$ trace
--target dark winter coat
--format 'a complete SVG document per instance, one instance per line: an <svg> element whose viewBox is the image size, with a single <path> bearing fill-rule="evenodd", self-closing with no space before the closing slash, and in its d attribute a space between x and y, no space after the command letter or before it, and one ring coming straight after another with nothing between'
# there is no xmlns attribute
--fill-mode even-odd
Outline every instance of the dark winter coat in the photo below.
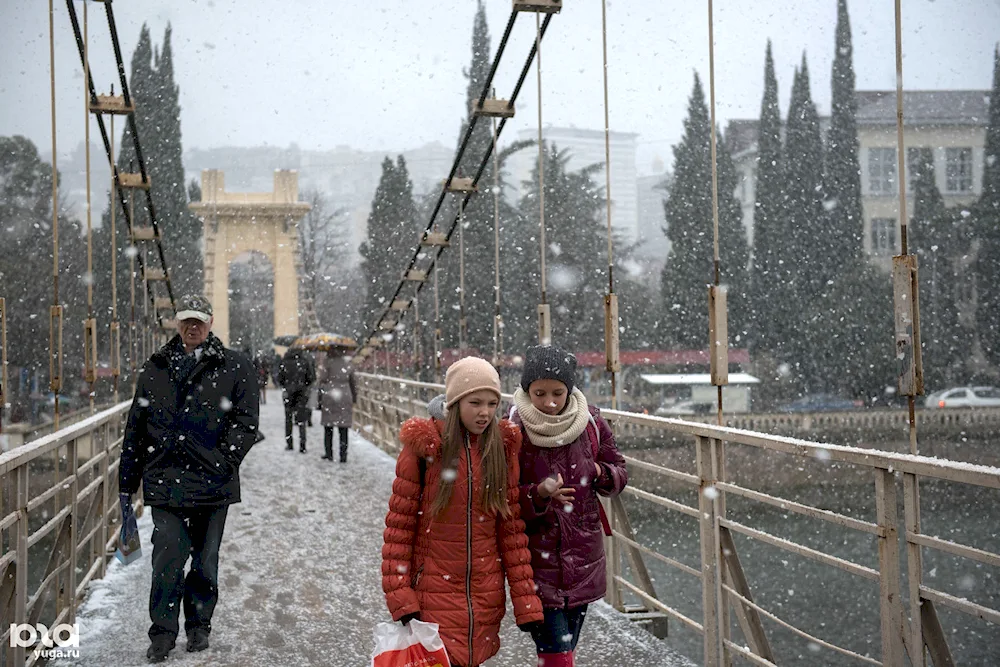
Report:
<svg viewBox="0 0 1000 667"><path fill-rule="evenodd" d="M310 388L316 381L316 375L315 364L310 354L304 350L296 348L289 350L279 364L277 379L278 384L291 394Z"/></svg>
<svg viewBox="0 0 1000 667"><path fill-rule="evenodd" d="M601 599L606 592L606 569L602 527L597 494L608 496L617 495L627 485L628 477L624 459L617 449L614 436L608 424L599 414L599 410L591 405L590 410L600 434L597 461L604 472L599 480L594 482L594 427L590 424L574 442L562 446L547 448L534 446L516 411L512 420L521 427L523 440L520 458L520 493L521 515L525 522L532 558L532 568L539 595L545 608L572 608ZM537 498L537 485L546 478L562 474L565 486L576 489L571 513L547 499Z"/></svg>
<svg viewBox="0 0 1000 667"><path fill-rule="evenodd" d="M120 490L124 493L136 493L142 480L144 501L148 506L183 507L240 503L239 465L258 438L259 396L256 374L252 360L242 354L224 347L221 341L211 333L197 356L187 355L179 334L150 357L142 368L124 436L119 475Z"/></svg>
<svg viewBox="0 0 1000 667"><path fill-rule="evenodd" d="M322 412L321 424L325 427L348 427L352 426L353 406L356 399L355 377L351 367L350 360L341 355L328 356L319 367L318 375L319 399L319 406Z"/></svg>

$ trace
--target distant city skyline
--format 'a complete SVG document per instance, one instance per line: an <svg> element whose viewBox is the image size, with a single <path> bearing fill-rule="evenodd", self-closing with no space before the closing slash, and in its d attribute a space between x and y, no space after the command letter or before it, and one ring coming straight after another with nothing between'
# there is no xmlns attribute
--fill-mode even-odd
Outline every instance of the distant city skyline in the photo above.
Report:
<svg viewBox="0 0 1000 667"><path fill-rule="evenodd" d="M363 151L400 152L436 142L453 147L463 119L474 1L440 0L431 12L419 4L376 0L361 4L300 7L293 2L280 12L262 0L152 1L115 6L123 55L127 65L144 21L158 46L168 22L173 26L174 67L180 92L183 144L186 150L236 146L300 147L304 150L334 150L341 144ZM707 14L703 3L610 3L608 7L609 84L611 130L638 134L637 167L641 174L657 159L671 167L673 145L681 135L694 71L707 86ZM715 9L717 98L719 122L759 115L765 43L772 37L782 109L786 109L793 69L807 53L814 97L822 113L828 113L837 0L771 0L764 9L754 0L734 0ZM909 89L982 89L990 86L994 47L1000 31L1000 4L994 0L909 0L903 8L904 85ZM577 0L556 16L543 44L543 123L558 127L603 129L600 3L596 0ZM0 105L0 135L24 134L46 153L50 144L48 10L32 0L0 0L5 21L0 21L0 92L8 100L33 100L31 113L19 104ZM849 2L858 89L888 89L895 84L893 3ZM66 159L83 138L82 72L64 6L55 7L58 160ZM101 4L90 6L91 65L98 88L105 91L116 78ZM498 95L507 95L534 35L534 21L519 19L497 76ZM513 136L538 122L533 70L504 136ZM509 1L487 0L486 7L494 51L510 10Z"/></svg>

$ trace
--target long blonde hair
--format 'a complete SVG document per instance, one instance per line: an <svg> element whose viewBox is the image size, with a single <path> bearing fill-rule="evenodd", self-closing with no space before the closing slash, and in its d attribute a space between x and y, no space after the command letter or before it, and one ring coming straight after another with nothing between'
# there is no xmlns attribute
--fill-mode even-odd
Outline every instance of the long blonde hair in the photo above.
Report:
<svg viewBox="0 0 1000 667"><path fill-rule="evenodd" d="M507 498L508 471L505 449L498 420L493 419L479 438L479 444L481 449L482 481L481 501L487 512L497 513L507 519L512 515ZM448 409L445 428L442 440L441 459L443 469L456 468L467 431L461 421L458 402ZM442 477L439 484L439 488L431 507L432 514L437 515L448 505L453 491L454 479L446 480Z"/></svg>

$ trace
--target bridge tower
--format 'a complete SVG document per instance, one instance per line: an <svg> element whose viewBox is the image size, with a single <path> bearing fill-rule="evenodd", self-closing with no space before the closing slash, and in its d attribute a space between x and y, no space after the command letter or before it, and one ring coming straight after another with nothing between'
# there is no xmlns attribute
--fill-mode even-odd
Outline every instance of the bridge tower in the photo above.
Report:
<svg viewBox="0 0 1000 667"><path fill-rule="evenodd" d="M225 191L224 174L221 170L203 170L201 178L202 200L188 205L204 224L204 292L215 310L213 331L224 343L229 344L229 275L231 261L247 253L254 252L265 255L272 265L274 278L274 336L303 333L299 317L301 252L297 224L311 208L309 204L298 201L298 173L293 170L275 170L273 193L238 193Z"/></svg>

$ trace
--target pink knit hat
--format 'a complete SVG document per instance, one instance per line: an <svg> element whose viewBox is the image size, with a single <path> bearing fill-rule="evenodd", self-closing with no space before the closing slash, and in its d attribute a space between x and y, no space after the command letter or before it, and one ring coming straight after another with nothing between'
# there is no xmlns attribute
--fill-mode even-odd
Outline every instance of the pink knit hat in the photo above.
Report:
<svg viewBox="0 0 1000 667"><path fill-rule="evenodd" d="M488 361L477 357L466 357L454 363L448 368L445 379L446 393L446 407L450 407L466 396L480 390L488 390L496 394L498 401L501 397L501 387L498 372Z"/></svg>

